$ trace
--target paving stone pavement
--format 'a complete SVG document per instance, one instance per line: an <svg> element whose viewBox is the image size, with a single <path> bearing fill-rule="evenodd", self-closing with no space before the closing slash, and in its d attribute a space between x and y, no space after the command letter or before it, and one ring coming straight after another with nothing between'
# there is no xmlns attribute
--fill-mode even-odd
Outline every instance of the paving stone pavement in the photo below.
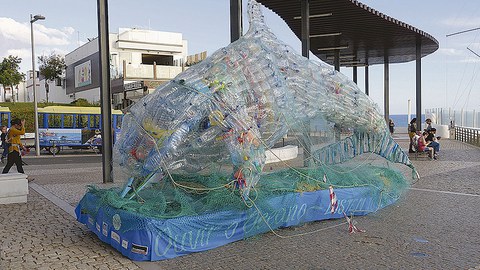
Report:
<svg viewBox="0 0 480 270"><path fill-rule="evenodd" d="M0 234L1 238L0 253L0 269L139 269L134 263L97 239L96 236L77 223L74 218L58 208L47 199L30 188L28 198L28 204L12 204L0 206Z"/></svg>
<svg viewBox="0 0 480 270"><path fill-rule="evenodd" d="M0 205L0 269L223 269L464 269L480 269L480 235L477 230L480 217L480 149L452 140L442 140L442 151L438 161L419 159L413 161L421 177L399 202L376 213L355 219L360 228L365 229L365 233L349 234L343 220L333 220L309 223L300 227L277 230L277 235L268 233L207 251L158 262L132 262L101 241L73 218L31 188L27 204ZM87 184L95 183L103 188L113 186L101 184L101 164L85 164L86 169L62 168L54 166L31 166L27 168L35 178L35 183L73 206L80 200ZM402 147L406 147L409 141L398 138Z"/></svg>

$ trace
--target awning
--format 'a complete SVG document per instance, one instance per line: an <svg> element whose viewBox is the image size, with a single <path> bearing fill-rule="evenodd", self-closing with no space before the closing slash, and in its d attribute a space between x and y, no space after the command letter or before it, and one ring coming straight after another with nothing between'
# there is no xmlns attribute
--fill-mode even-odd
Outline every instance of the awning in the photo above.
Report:
<svg viewBox="0 0 480 270"><path fill-rule="evenodd" d="M416 40L421 39L421 53L423 57L436 51L439 47L438 41L429 34L410 25L388 16L355 0L310 0L310 51L322 60L332 65L334 64L334 49L340 49L340 66L357 66L379 64L383 64L385 55L388 55L389 63L402 63L416 60ZM256 0L280 16L292 30L300 40L301 38L301 1L269 0Z"/></svg>

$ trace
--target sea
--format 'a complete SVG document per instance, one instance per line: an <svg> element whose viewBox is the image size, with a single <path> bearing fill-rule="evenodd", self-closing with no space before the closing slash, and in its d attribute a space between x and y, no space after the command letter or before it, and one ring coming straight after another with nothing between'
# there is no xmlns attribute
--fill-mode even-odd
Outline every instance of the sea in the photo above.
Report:
<svg viewBox="0 0 480 270"><path fill-rule="evenodd" d="M315 119L311 121L310 122L310 130L313 131L322 131L327 130L328 126L332 127L332 123L327 123L324 119L318 118L320 119ZM397 128L403 127L407 128L409 123L408 119L408 115L406 114L393 114L395 115L390 115L390 119L394 121L396 129ZM425 114L422 114L422 123L426 122L425 121ZM417 117L416 116L412 114L411 119L415 117Z"/></svg>
<svg viewBox="0 0 480 270"><path fill-rule="evenodd" d="M392 114L394 115L390 115L390 119L392 119L395 124L395 127L408 127L409 122L408 119L408 115L406 114ZM424 123L425 121L425 114L422 114L422 117L421 122ZM417 116L414 114L412 114L410 119L411 119Z"/></svg>

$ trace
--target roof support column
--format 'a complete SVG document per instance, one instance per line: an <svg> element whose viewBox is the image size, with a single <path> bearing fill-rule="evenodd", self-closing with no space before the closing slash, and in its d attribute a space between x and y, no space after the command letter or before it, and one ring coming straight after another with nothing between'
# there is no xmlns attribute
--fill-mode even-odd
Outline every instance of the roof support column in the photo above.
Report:
<svg viewBox="0 0 480 270"><path fill-rule="evenodd" d="M309 58L310 50L310 24L309 20L310 16L310 11L309 4L310 0L301 0L301 32L302 52L302 56ZM310 124L309 122L306 128L302 137L303 150L304 166L307 167L310 165L311 157L311 140L309 139L310 135Z"/></svg>
<svg viewBox="0 0 480 270"><path fill-rule="evenodd" d="M302 56L309 58L310 48L310 29L309 24L310 26L309 19L310 15L309 2L311 0L301 0L301 32L302 52Z"/></svg>
<svg viewBox="0 0 480 270"><path fill-rule="evenodd" d="M334 67L336 71L340 71L340 51L339 49L335 49L334 52Z"/></svg>
<svg viewBox="0 0 480 270"><path fill-rule="evenodd" d="M421 39L417 37L416 44L416 116L417 130L422 130L421 128L422 122L421 118L422 112L421 91Z"/></svg>
<svg viewBox="0 0 480 270"><path fill-rule="evenodd" d="M242 35L242 0L230 0L230 24L231 38L231 42L233 42L239 39Z"/></svg>
<svg viewBox="0 0 480 270"><path fill-rule="evenodd" d="M353 66L353 80L356 84L357 82L357 66Z"/></svg>
<svg viewBox="0 0 480 270"><path fill-rule="evenodd" d="M365 93L368 97L369 93L369 72L368 59L366 59L365 62L366 62L365 65Z"/></svg>
<svg viewBox="0 0 480 270"><path fill-rule="evenodd" d="M339 49L335 49L334 52L334 66L335 70L339 72L340 70L340 51ZM341 135L341 127L336 124L334 126L335 141L340 141Z"/></svg>
<svg viewBox="0 0 480 270"><path fill-rule="evenodd" d="M102 159L103 183L113 182L113 177L112 173L113 167L112 163L113 157L113 145L112 122L110 76L110 60L108 22L108 0L98 0L97 3L98 31L98 43L100 59L99 75L100 77L100 95L102 127L101 135L102 137Z"/></svg>
<svg viewBox="0 0 480 270"><path fill-rule="evenodd" d="M389 52L385 51L384 58L384 117L387 124L389 121L389 60L388 53Z"/></svg>

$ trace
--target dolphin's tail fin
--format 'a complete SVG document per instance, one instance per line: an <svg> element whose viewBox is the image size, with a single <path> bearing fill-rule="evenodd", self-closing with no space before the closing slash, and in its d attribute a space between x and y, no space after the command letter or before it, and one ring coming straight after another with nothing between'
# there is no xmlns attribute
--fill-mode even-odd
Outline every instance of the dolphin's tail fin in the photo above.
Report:
<svg viewBox="0 0 480 270"><path fill-rule="evenodd" d="M375 133L356 132L352 135L335 143L329 145L315 151L312 156L315 163L326 164L336 164L345 162L364 153L374 153L386 159L391 162L404 164L412 169L412 178L418 177L415 168L409 159L408 154L404 152L398 144L387 131L381 133L373 134Z"/></svg>
<svg viewBox="0 0 480 270"><path fill-rule="evenodd" d="M259 24L265 25L264 17L262 12L261 9L261 4L260 4L254 0L249 0L248 2L248 6L249 24L261 23Z"/></svg>

